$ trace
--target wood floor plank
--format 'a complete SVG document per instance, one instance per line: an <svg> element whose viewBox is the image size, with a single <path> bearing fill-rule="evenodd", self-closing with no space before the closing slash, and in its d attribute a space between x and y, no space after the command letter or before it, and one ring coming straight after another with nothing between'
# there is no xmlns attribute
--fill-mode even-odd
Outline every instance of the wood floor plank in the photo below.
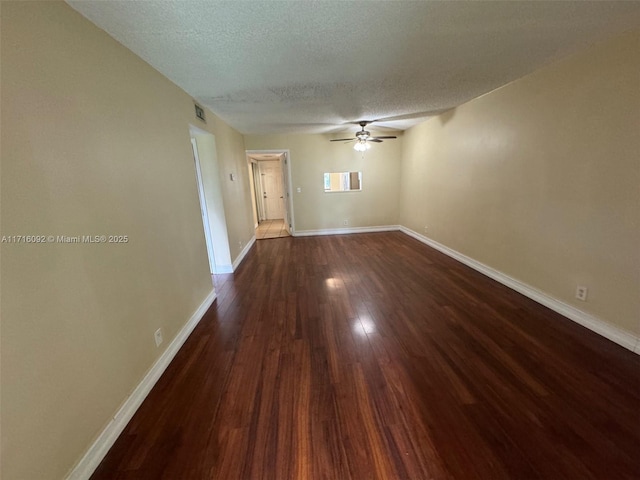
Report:
<svg viewBox="0 0 640 480"><path fill-rule="evenodd" d="M281 238L256 243L235 273L215 276L217 298L91 478L98 479L344 480L443 479L640 479L640 357L399 232L325 237Z"/></svg>

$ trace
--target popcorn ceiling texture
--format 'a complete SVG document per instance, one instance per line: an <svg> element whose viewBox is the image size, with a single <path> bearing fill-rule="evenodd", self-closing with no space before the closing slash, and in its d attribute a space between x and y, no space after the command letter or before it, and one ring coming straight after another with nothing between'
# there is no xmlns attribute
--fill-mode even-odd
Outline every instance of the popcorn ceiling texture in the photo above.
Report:
<svg viewBox="0 0 640 480"><path fill-rule="evenodd" d="M68 1L71 6L126 46L239 131L246 134L283 133L324 133L357 129L346 123L366 119L388 118L378 125L404 130L432 115L489 92L579 48L639 24L640 2L511 2L241 1L151 1L140 2L124 1Z"/></svg>

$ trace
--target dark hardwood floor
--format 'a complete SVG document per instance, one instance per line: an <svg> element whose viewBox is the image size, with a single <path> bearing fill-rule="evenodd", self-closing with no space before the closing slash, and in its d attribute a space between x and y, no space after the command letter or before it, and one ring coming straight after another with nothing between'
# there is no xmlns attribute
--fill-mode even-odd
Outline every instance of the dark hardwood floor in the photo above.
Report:
<svg viewBox="0 0 640 480"><path fill-rule="evenodd" d="M235 274L216 277L218 297L95 473L93 479L331 479L581 479L640 479L640 357L626 350L401 233L388 233L277 239L257 243Z"/></svg>

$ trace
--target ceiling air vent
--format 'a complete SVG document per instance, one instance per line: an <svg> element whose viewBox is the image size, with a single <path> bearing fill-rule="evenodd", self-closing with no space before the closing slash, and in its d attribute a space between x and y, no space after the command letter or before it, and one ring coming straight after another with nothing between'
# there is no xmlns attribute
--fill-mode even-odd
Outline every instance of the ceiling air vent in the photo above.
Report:
<svg viewBox="0 0 640 480"><path fill-rule="evenodd" d="M205 113L203 108L196 104L195 105L195 111L196 117L206 123Z"/></svg>

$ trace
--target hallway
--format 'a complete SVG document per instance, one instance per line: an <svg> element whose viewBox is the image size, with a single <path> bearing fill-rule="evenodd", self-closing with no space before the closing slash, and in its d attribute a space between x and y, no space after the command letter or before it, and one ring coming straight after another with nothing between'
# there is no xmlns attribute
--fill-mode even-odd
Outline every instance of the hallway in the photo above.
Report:
<svg viewBox="0 0 640 480"><path fill-rule="evenodd" d="M265 220L261 222L256 230L256 239L258 240L287 237L290 236L285 226L283 219L276 219L274 220Z"/></svg>

